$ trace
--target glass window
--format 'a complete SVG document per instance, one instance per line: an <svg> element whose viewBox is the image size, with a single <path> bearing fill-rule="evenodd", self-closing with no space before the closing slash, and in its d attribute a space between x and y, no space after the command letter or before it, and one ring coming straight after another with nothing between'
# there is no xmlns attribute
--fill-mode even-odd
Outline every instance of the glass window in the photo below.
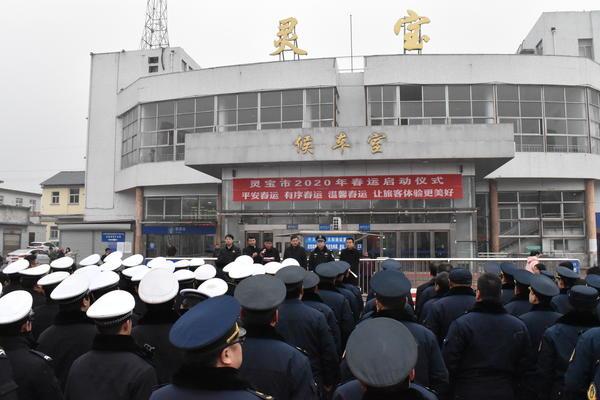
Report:
<svg viewBox="0 0 600 400"><path fill-rule="evenodd" d="M445 117L446 115L446 103L444 102L425 102L424 105L424 116L427 117L441 117L439 116Z"/></svg>
<svg viewBox="0 0 600 400"><path fill-rule="evenodd" d="M564 95L564 89L563 87L555 86L546 86L544 89L544 97L545 101L561 102L565 102Z"/></svg>
<svg viewBox="0 0 600 400"><path fill-rule="evenodd" d="M550 117L565 117L565 104L563 103L550 103L546 102L545 105L545 114L547 118Z"/></svg>
<svg viewBox="0 0 600 400"><path fill-rule="evenodd" d="M281 102L281 92L277 91L278 92L262 92L261 95L261 107L270 106L280 106Z"/></svg>
<svg viewBox="0 0 600 400"><path fill-rule="evenodd" d="M194 113L195 111L195 100L193 99L187 99L183 100L177 101L177 114Z"/></svg>
<svg viewBox="0 0 600 400"><path fill-rule="evenodd" d="M471 103L466 101L453 101L449 103L449 112L450 116L469 116L471 115L471 111L470 107Z"/></svg>
<svg viewBox="0 0 600 400"><path fill-rule="evenodd" d="M470 100L470 86L466 85L449 85L448 88L448 96L449 100Z"/></svg>
<svg viewBox="0 0 600 400"><path fill-rule="evenodd" d="M60 202L60 192L56 191L54 192L52 192L51 199L51 204L59 204Z"/></svg>
<svg viewBox="0 0 600 400"><path fill-rule="evenodd" d="M514 85L498 85L497 88L497 92L498 100L506 100L517 101L518 99L518 86Z"/></svg>
<svg viewBox="0 0 600 400"><path fill-rule="evenodd" d="M400 87L400 101L422 101L422 91L420 85L404 85Z"/></svg>
<svg viewBox="0 0 600 400"><path fill-rule="evenodd" d="M566 122L565 120L555 119L546 119L547 133L550 134L565 134L566 132Z"/></svg>
<svg viewBox="0 0 600 400"><path fill-rule="evenodd" d="M241 108L255 108L257 107L258 95L257 93L245 93L238 95L238 107Z"/></svg>
<svg viewBox="0 0 600 400"><path fill-rule="evenodd" d="M499 116L519 117L519 103L515 102L499 102L498 105L498 112Z"/></svg>
<svg viewBox="0 0 600 400"><path fill-rule="evenodd" d="M79 204L79 195L80 191L79 188L70 188L69 191L69 203L72 204Z"/></svg>
<svg viewBox="0 0 600 400"><path fill-rule="evenodd" d="M146 198L146 218L159 216L161 220L164 213L164 198Z"/></svg>
<svg viewBox="0 0 600 400"><path fill-rule="evenodd" d="M521 117L536 117L541 118L542 116L542 107L540 102L522 102L521 105Z"/></svg>
<svg viewBox="0 0 600 400"><path fill-rule="evenodd" d="M196 112L201 112L212 111L214 108L214 97L210 96L212 97L208 97L198 98L196 100Z"/></svg>
<svg viewBox="0 0 600 400"><path fill-rule="evenodd" d="M472 85L471 88L472 99L475 100L483 100L492 101L493 99L493 86L491 85Z"/></svg>
<svg viewBox="0 0 600 400"><path fill-rule="evenodd" d="M159 102L158 105L158 115L161 116L173 115L174 113L174 104L176 104L172 101L169 101L165 102Z"/></svg>
<svg viewBox="0 0 600 400"><path fill-rule="evenodd" d="M182 199L178 197L179 198L165 198L165 216L168 217L174 216L179 217L181 216L181 201Z"/></svg>
<svg viewBox="0 0 600 400"><path fill-rule="evenodd" d="M520 85L520 100L523 101L540 101L541 99L541 87L539 86L522 85L521 87Z"/></svg>

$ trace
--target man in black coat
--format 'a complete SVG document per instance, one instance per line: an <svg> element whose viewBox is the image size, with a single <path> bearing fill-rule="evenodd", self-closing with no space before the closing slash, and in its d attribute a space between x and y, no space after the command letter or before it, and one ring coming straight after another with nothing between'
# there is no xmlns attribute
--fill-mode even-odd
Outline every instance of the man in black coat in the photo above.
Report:
<svg viewBox="0 0 600 400"><path fill-rule="evenodd" d="M307 268L307 254L305 249L300 244L300 240L298 235L292 235L290 239L290 246L286 247L284 254L283 259L292 258L296 260L302 268Z"/></svg>
<svg viewBox="0 0 600 400"><path fill-rule="evenodd" d="M556 271L556 278L560 292L559 294L553 297L551 304L557 313L565 314L571 310L568 294L571 288L576 285L579 278L579 276L576 272L569 268L564 266L559 266Z"/></svg>
<svg viewBox="0 0 600 400"><path fill-rule="evenodd" d="M420 320L419 322L423 323L426 321L430 311L433 306L438 300L442 298L448 293L449 289L449 274L446 272L441 272L436 275L434 288L435 292L435 296L426 301L422 306L420 313Z"/></svg>
<svg viewBox="0 0 600 400"><path fill-rule="evenodd" d="M585 399L590 385L598 376L598 361L600 358L600 327L595 327L589 329L580 336L570 361L565 376L565 388L563 398L567 400ZM600 386L594 385L596 392Z"/></svg>
<svg viewBox="0 0 600 400"><path fill-rule="evenodd" d="M552 297L558 294L559 290L552 280L540 274L531 277L529 300L532 306L530 311L520 316L520 318L527 326L531 341L533 357L531 361L537 361L537 354L541 341L543 335L547 328L555 323L562 315L555 312L552 308L550 304Z"/></svg>
<svg viewBox="0 0 600 400"><path fill-rule="evenodd" d="M42 289L45 296L45 303L33 309L35 317L32 323L32 334L35 340L37 340L40 334L52 324L56 315L59 311L59 305L51 299L51 293L58 285L64 279L69 276L69 273L60 271L58 272L54 272L41 278L37 283Z"/></svg>
<svg viewBox="0 0 600 400"><path fill-rule="evenodd" d="M303 294L303 282L308 272L303 268L296 266L289 266L279 270L275 276L286 285L286 300L278 307L279 318L276 330L285 338L286 342L307 352L315 380L322 393L329 393L339 380L339 358L333 334L330 330L324 315L320 312L305 304L300 300Z"/></svg>
<svg viewBox="0 0 600 400"><path fill-rule="evenodd" d="M17 392L18 400L62 400L63 396L57 379L51 366L51 358L43 353L32 350L32 342L29 336L31 331L31 322L30 318L33 300L30 294L21 290L15 290L0 298L0 310L4 310L0 315L0 346L7 357L12 371L12 377L18 387Z"/></svg>
<svg viewBox="0 0 600 400"><path fill-rule="evenodd" d="M138 290L140 298L146 305L146 311L138 321L132 332L132 336L139 345L152 348L153 359L159 384L170 383L173 374L180 368L183 361L183 354L169 342L169 331L179 316L174 310L174 302L179 290L179 285L173 273L166 269L156 268L147 273L140 282Z"/></svg>
<svg viewBox="0 0 600 400"><path fill-rule="evenodd" d="M507 304L511 300L514 295L515 284L513 275L517 268L514 264L506 262L500 264L501 273L500 277L502 282L502 291L501 300L503 305Z"/></svg>
<svg viewBox="0 0 600 400"><path fill-rule="evenodd" d="M335 280L335 288L348 300L355 322L359 320L364 308L362 294L356 286L344 283L345 274L349 274L350 268L350 264L344 261L334 261L332 262L338 269L338 274Z"/></svg>
<svg viewBox="0 0 600 400"><path fill-rule="evenodd" d="M355 324L354 318L348 301L343 294L340 293L335 286L335 279L338 274L338 267L332 262L319 264L315 270L320 279L318 286L319 294L325 303L333 310L340 328L342 348L344 348L348 337L354 328Z"/></svg>
<svg viewBox="0 0 600 400"><path fill-rule="evenodd" d="M259 254L260 250L260 249L257 248L256 243L256 238L254 237L248 237L247 242L247 246L242 250L242 254L250 256L253 260L255 264L260 264L262 263L262 259Z"/></svg>
<svg viewBox="0 0 600 400"><path fill-rule="evenodd" d="M17 393L17 389L18 387L14 380L12 368L10 362L7 357L5 352L0 346L0 400L18 400ZM1 287L0 289L0 295L1 293Z"/></svg>
<svg viewBox="0 0 600 400"><path fill-rule="evenodd" d="M532 306L529 300L529 287L533 273L523 269L519 269L514 272L515 289L514 295L509 302L504 305L505 309L511 314L517 317L531 310Z"/></svg>
<svg viewBox="0 0 600 400"><path fill-rule="evenodd" d="M38 341L38 350L52 357L54 368L62 389L65 387L70 368L75 360L82 355L91 350L96 331L94 323L85 315L90 304L90 300L88 295L89 281L85 274L73 274L62 281L51 293L51 299L59 305L59 311L55 317L53 324L40 334Z"/></svg>
<svg viewBox="0 0 600 400"><path fill-rule="evenodd" d="M570 360L579 338L586 330L600 325L598 318L595 313L595 309L598 302L598 291L591 287L577 285L570 288L568 295L571 310L557 320L555 324L549 327L543 335L539 351L537 363L539 377L537 381L539 385L538 391L543 399L549 399L553 400L560 399L564 391L564 378Z"/></svg>
<svg viewBox="0 0 600 400"><path fill-rule="evenodd" d="M476 303L470 311L456 319L452 324L444 341L442 353L450 375L450 383L455 399L473 400L485 398L491 400L513 400L518 398L517 388L522 378L530 368L529 356L531 345L526 326L522 321L506 312L501 303L501 281L495 274L483 273L477 281Z"/></svg>
<svg viewBox="0 0 600 400"><path fill-rule="evenodd" d="M425 316L423 313L423 307L426 302L438 295L434 285L422 288L421 292L417 294L416 301L414 305L416 317L420 320L424 320ZM436 275L443 272L449 273L453 268L452 264L448 263L440 263L436 268ZM412 301L412 296L408 298Z"/></svg>
<svg viewBox="0 0 600 400"><path fill-rule="evenodd" d="M264 241L264 246L261 250L259 254L262 260L262 263L265 264L271 262L280 262L281 260L279 252L277 248L273 247L273 241L268 239Z"/></svg>
<svg viewBox="0 0 600 400"><path fill-rule="evenodd" d="M437 336L440 346L443 343L451 323L470 309L475 303L475 293L471 287L472 281L472 275L469 270L462 268L454 268L449 274L449 284L450 288L447 294L436 302L431 308L425 324Z"/></svg>
<svg viewBox="0 0 600 400"><path fill-rule="evenodd" d="M350 266L350 270L354 274L348 274L346 280L349 284L358 285L359 263L360 263L361 253L356 249L354 239L349 236L346 240L346 248L341 250L339 260L347 262Z"/></svg>
<svg viewBox="0 0 600 400"><path fill-rule="evenodd" d="M235 297L239 302L242 308L241 319L247 335L243 353L244 360L239 372L240 377L252 383L257 390L271 395L275 398L285 400L314 400L318 398L317 387L314 381L309 358L300 350L287 343L284 337L279 334L275 328L278 322L278 306L284 301L286 294L286 287L280 279L266 275L257 275L245 279L235 288Z"/></svg>
<svg viewBox="0 0 600 400"><path fill-rule="evenodd" d="M309 270L314 270L320 264L330 262L335 260L332 253L326 246L326 237L322 235L318 235L315 239L316 239L317 245L309 255L309 260L308 262Z"/></svg>
<svg viewBox="0 0 600 400"><path fill-rule="evenodd" d="M416 295L416 307L415 311L418 316L419 314L419 308L425 303L419 300L424 290L435 285L435 278L438 272L438 267L437 263L429 263L429 271L430 279L427 281L417 286Z"/></svg>
<svg viewBox="0 0 600 400"><path fill-rule="evenodd" d="M99 332L94 339L92 350L79 357L73 364L68 377L64 396L68 399L103 400L107 399L122 400L147 400L150 396L152 389L157 383L156 373L150 361L148 352L136 344L131 335L132 326L131 315L136 302L131 294L122 290L115 290L104 295L92 304L86 313L96 324Z"/></svg>
<svg viewBox="0 0 600 400"><path fill-rule="evenodd" d="M233 244L234 238L230 233L225 236L225 246L219 250L218 257L216 261L216 265L219 277L224 277L225 275L222 271L223 267L232 262L241 255L240 249Z"/></svg>

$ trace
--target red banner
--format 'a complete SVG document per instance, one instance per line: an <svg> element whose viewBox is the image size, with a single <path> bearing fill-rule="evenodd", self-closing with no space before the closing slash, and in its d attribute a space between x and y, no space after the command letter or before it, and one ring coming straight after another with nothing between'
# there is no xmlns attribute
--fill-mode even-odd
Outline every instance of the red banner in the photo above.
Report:
<svg viewBox="0 0 600 400"><path fill-rule="evenodd" d="M458 199L463 197L462 186L462 176L458 174L438 174L434 175L397 175L363 176L319 177L285 177L279 178L233 179L233 200L242 202L263 201L299 201L332 200L431 199Z"/></svg>

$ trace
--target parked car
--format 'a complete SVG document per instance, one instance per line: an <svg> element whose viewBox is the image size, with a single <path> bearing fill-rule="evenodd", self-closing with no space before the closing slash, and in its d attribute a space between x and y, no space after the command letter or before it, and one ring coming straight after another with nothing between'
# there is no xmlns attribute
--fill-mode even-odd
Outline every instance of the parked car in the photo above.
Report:
<svg viewBox="0 0 600 400"><path fill-rule="evenodd" d="M27 249L19 249L12 252L8 253L6 258L7 264L23 258L31 254L37 254L37 263L41 265L42 264L47 264L51 261L47 251L35 248L29 248Z"/></svg>
<svg viewBox="0 0 600 400"><path fill-rule="evenodd" d="M31 242L31 244L26 248L31 249L38 249L46 251L51 251L54 247L58 246L52 241L42 242L34 241L36 242Z"/></svg>

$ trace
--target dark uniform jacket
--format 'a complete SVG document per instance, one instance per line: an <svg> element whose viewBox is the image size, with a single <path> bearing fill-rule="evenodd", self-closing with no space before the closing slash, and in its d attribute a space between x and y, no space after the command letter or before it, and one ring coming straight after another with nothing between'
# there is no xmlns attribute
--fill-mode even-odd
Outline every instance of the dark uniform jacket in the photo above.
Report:
<svg viewBox="0 0 600 400"><path fill-rule="evenodd" d="M21 335L19 336L8 336L0 337L0 344L6 353L11 366L14 380L18 387L17 394L19 400L60 400L64 398L58 381L51 366L51 358L43 353L31 350L32 340L25 336Z"/></svg>
<svg viewBox="0 0 600 400"><path fill-rule="evenodd" d="M595 327L588 330L582 334L579 338L567 370L565 376L565 392L563 398L567 400L585 399L588 388L598 370L598 360L600 360L600 327Z"/></svg>
<svg viewBox="0 0 600 400"><path fill-rule="evenodd" d="M501 301L504 306L506 304L513 298L514 294L514 287L515 287L514 283L504 283L506 284L502 284Z"/></svg>
<svg viewBox="0 0 600 400"><path fill-rule="evenodd" d="M153 363L155 367L159 385L160 384L171 382L172 375L179 369L183 360L183 353L172 345L169 340L169 333L172 326L179 316L172 310L157 310L149 309L140 320L132 332L132 336L138 345L151 348Z"/></svg>
<svg viewBox="0 0 600 400"><path fill-rule="evenodd" d="M445 293L436 293L436 295L425 302L420 310L420 314L419 321L420 323L424 323L426 321L433 306L438 300L444 297L447 293L448 292L443 292Z"/></svg>
<svg viewBox="0 0 600 400"><path fill-rule="evenodd" d="M518 295L514 295L512 299L507 303L504 306L508 313L517 317L530 311L533 305L529 301L529 295L528 291L525 292Z"/></svg>
<svg viewBox="0 0 600 400"><path fill-rule="evenodd" d="M345 261L349 263L351 271L356 275L360 274L359 273L359 266L361 254L356 248L351 249L345 248L341 250L339 258L341 261ZM350 273L349 282L357 285L358 280Z"/></svg>
<svg viewBox="0 0 600 400"><path fill-rule="evenodd" d="M260 253L260 249L259 249L255 246L246 246L242 251L242 255L247 255L251 257L253 257L254 262L259 264L262 263L262 258L259 253ZM257 254L254 258L253 255L255 253Z"/></svg>
<svg viewBox="0 0 600 400"><path fill-rule="evenodd" d="M338 292L334 285L325 282L319 283L319 295L325 303L333 310L340 329L342 348L344 348L347 340L355 325L353 315L349 304L346 298L342 294Z"/></svg>
<svg viewBox="0 0 600 400"><path fill-rule="evenodd" d="M365 316L376 311L376 304L374 296L373 298L368 301L367 302L364 307L363 314L363 316ZM405 311L409 313L411 315L415 315L414 309L412 305L412 298L410 295L406 297L407 300L405 304Z"/></svg>
<svg viewBox="0 0 600 400"><path fill-rule="evenodd" d="M475 292L469 287L455 287L450 289L446 295L440 299L432 306L425 324L437 337L440 344L442 343L447 333L451 323L456 319L462 315L468 310L472 308L475 303Z"/></svg>
<svg viewBox="0 0 600 400"><path fill-rule="evenodd" d="M92 350L78 358L73 364L67 380L65 394L66 400L107 400L147 400L150 396L152 389L157 383L156 371L149 361L147 352L137 345L131 336L119 335L104 335L100 334L95 337Z"/></svg>
<svg viewBox="0 0 600 400"><path fill-rule="evenodd" d="M416 299L415 307L415 311L416 315L419 320L424 320L423 310L424 304L428 301L436 296L435 286L429 286L424 288L421 293Z"/></svg>
<svg viewBox="0 0 600 400"><path fill-rule="evenodd" d="M37 350L49 355L53 360L53 367L62 389L65 387L70 368L74 361L82 355L91 350L93 341L97 333L95 324L88 318L84 312L78 310L74 311L66 311L62 310L56 316L53 325L46 329L39 337Z"/></svg>
<svg viewBox="0 0 600 400"><path fill-rule="evenodd" d="M442 353L450 375L450 380L455 399L511 400L517 398L516 387L520 380L530 368L529 353L531 346L526 326L521 320L507 313L500 303L484 301L475 304L468 313L456 319L451 325L443 345Z"/></svg>
<svg viewBox="0 0 600 400"><path fill-rule="evenodd" d="M246 340L243 346L243 361L239 372L239 376L252 384L255 389L263 393L267 393L276 399L287 400L317 399L317 388L313 378L309 359L304 353L286 343L282 337L271 326L265 327L245 326L247 331Z"/></svg>
<svg viewBox="0 0 600 400"><path fill-rule="evenodd" d="M560 289L560 293L552 298L551 304L555 311L561 314L565 314L573 309L571 306L568 299L568 293L569 289Z"/></svg>
<svg viewBox="0 0 600 400"><path fill-rule="evenodd" d="M34 308L33 310L34 316L32 323L32 332L33 338L37 340L42 332L46 329L53 324L55 318L59 311L59 306L55 303L48 299L46 303Z"/></svg>
<svg viewBox="0 0 600 400"><path fill-rule="evenodd" d="M590 328L600 325L597 318L591 312L585 313L575 311L571 311L558 319L556 323L547 329L542 338L537 364L539 376L539 388L540 398L547 399L560 399L564 391L564 377L571 357L580 335Z"/></svg>
<svg viewBox="0 0 600 400"><path fill-rule="evenodd" d="M425 302L426 301L420 300L421 296L426 289L432 286L435 290L435 278L432 278L426 282L421 284L422 285L417 286L416 291L415 300L416 298L416 309L417 313L420 308Z"/></svg>
<svg viewBox="0 0 600 400"><path fill-rule="evenodd" d="M561 314L555 312L550 305L537 304L532 306L532 310L518 317L524 322L527 327L530 337L532 346L533 360L537 362L537 352L538 352L542 337L547 328L555 323L561 316Z"/></svg>
<svg viewBox="0 0 600 400"><path fill-rule="evenodd" d="M272 399L272 397L251 389L251 384L243 380L238 375L238 370L231 368L206 368L185 364L173 377L173 384L167 385L155 391L150 398L150 400L243 400Z"/></svg>
<svg viewBox="0 0 600 400"><path fill-rule="evenodd" d="M220 270L228 264L232 262L241 255L240 249L234 245L229 248L226 246L222 247L219 252L218 257L215 264L218 270Z"/></svg>
<svg viewBox="0 0 600 400"><path fill-rule="evenodd" d="M269 262L275 261L276 262L280 262L281 260L279 252L276 247L273 247L269 249L263 248L259 253L262 258L262 263L265 264Z"/></svg>
<svg viewBox="0 0 600 400"><path fill-rule="evenodd" d="M304 350L308 355L315 380L319 386L328 386L337 384L339 377L339 358L333 335L323 314L305 304L300 299L286 299L279 307L279 319L276 329L290 345Z"/></svg>
<svg viewBox="0 0 600 400"><path fill-rule="evenodd" d="M283 259L292 258L297 260L301 267L307 269L307 254L305 248L299 245L297 246L290 246L285 249Z"/></svg>
<svg viewBox="0 0 600 400"><path fill-rule="evenodd" d="M317 293L313 292L304 292L302 298L302 302L308 306L321 312L325 317L329 328L333 335L334 340L336 344L336 348L339 356L342 354L340 328L337 322L335 315L333 311L328 305L324 303L322 299Z"/></svg>
<svg viewBox="0 0 600 400"><path fill-rule="evenodd" d="M310 253L308 262L309 270L314 270L319 264L334 261L333 255L329 249L325 246L322 250L317 247Z"/></svg>
<svg viewBox="0 0 600 400"><path fill-rule="evenodd" d="M412 334L418 345L418 354L417 363L414 368L415 370L415 382L426 387L430 387L438 393L443 394L447 393L448 389L449 379L448 372L444 363L436 337L430 330L416 322L415 316L408 313L404 310L382 310L364 316L361 322L368 319L373 318L384 317L394 319L402 323ZM342 367L343 381L355 378L351 374L344 359Z"/></svg>
<svg viewBox="0 0 600 400"><path fill-rule="evenodd" d="M7 357L6 353L0 346L0 400L18 400L17 393L17 389L18 387L14 380L12 368L10 362Z"/></svg>
<svg viewBox="0 0 600 400"><path fill-rule="evenodd" d="M355 322L359 320L362 313L364 307L362 305L362 299L359 300L353 292L342 284L343 283L336 282L336 286L337 291L343 295L347 299Z"/></svg>
<svg viewBox="0 0 600 400"><path fill-rule="evenodd" d="M355 400L372 399L417 400L437 400L438 398L435 394L420 385L413 383L410 384L409 388L397 391L386 393L370 393L367 395L367 390L372 391L372 389L367 389L357 380L353 380L338 387L334 393L333 400Z"/></svg>

